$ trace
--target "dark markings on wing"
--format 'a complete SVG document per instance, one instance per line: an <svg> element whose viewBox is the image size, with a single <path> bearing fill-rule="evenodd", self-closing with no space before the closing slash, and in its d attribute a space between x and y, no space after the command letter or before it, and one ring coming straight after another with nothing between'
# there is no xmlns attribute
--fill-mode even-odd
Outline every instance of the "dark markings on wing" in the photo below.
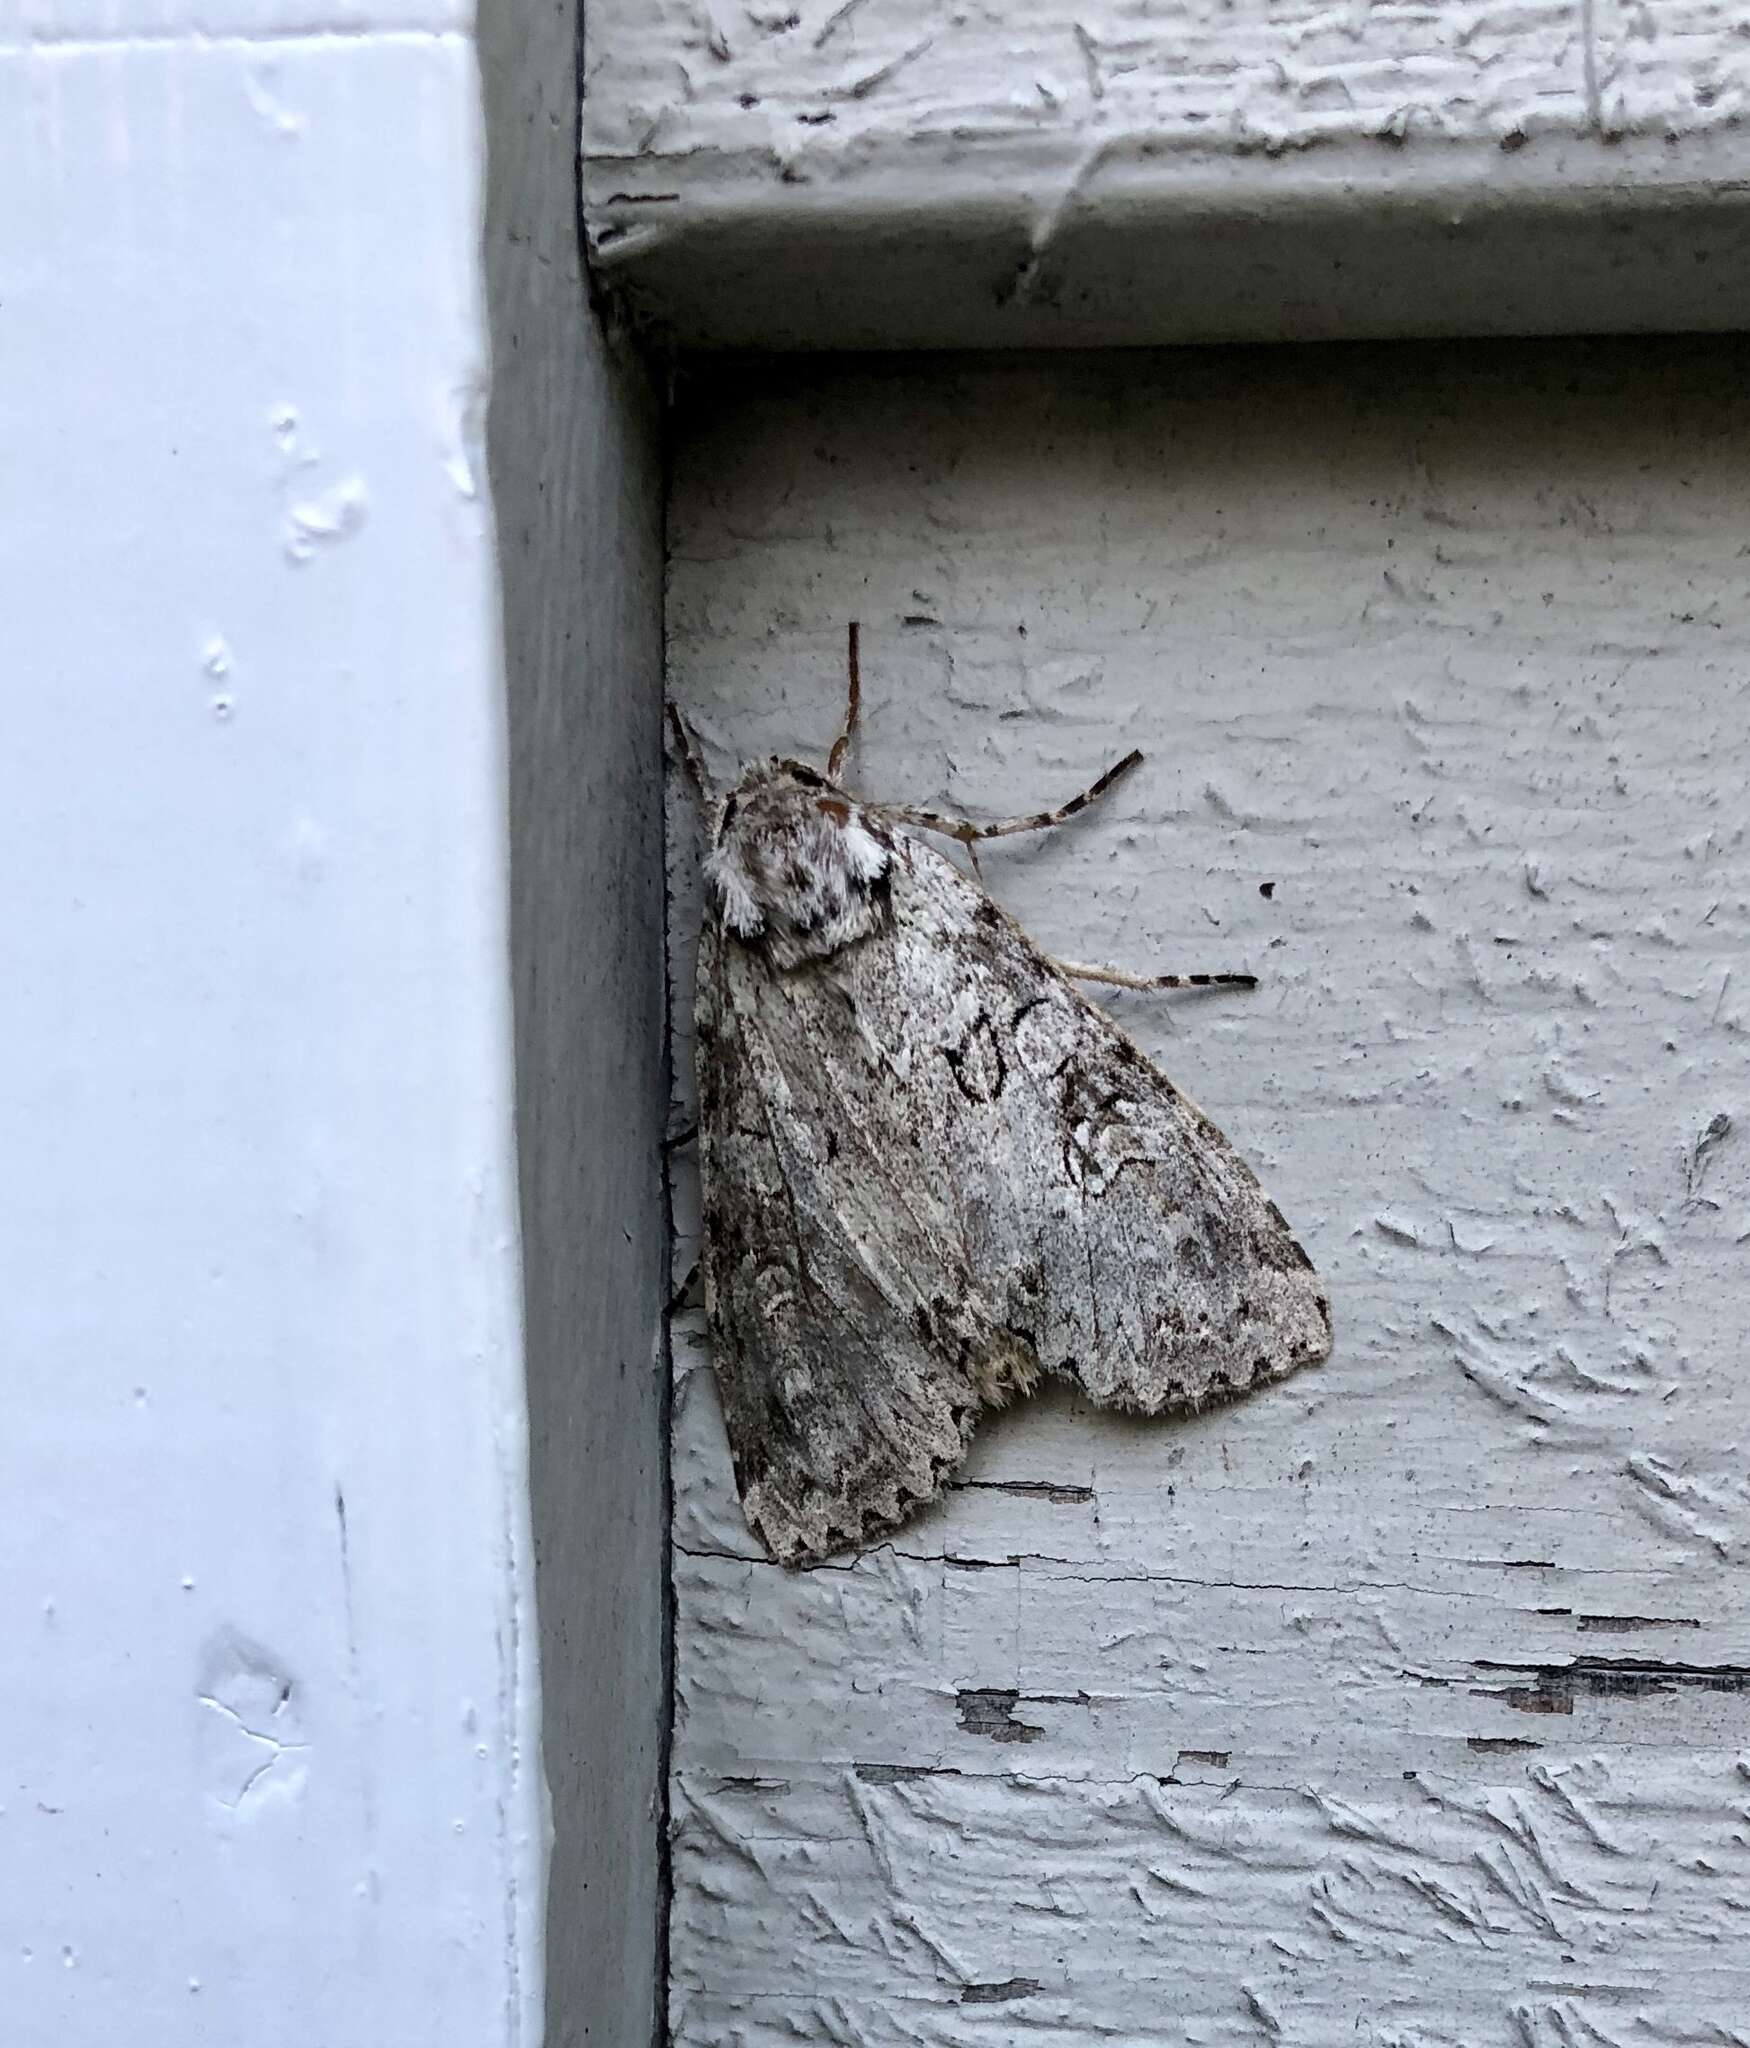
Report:
<svg viewBox="0 0 1750 2048"><path fill-rule="evenodd" d="M705 1258L714 1357L742 1500L751 1526L777 1558L799 1563L865 1542L905 1519L958 1468L978 1415L1049 1372L1076 1380L1097 1403L1155 1414L1234 1396L1328 1355L1330 1304L1306 1254L1224 1135L1098 1010L1056 972L1008 916L934 850L903 837L891 872L893 917L885 930L815 966L784 972L709 921L701 947L698 1021Z"/></svg>

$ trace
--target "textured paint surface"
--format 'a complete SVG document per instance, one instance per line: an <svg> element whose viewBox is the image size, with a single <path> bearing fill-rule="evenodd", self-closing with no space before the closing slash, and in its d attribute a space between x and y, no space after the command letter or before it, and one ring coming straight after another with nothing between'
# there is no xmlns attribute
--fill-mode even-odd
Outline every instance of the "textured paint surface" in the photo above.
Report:
<svg viewBox="0 0 1750 2048"><path fill-rule="evenodd" d="M588 146L602 157L749 150L752 138L805 172L893 142L903 126L971 142L1002 133L1049 133L1092 122L1098 134L1147 133L1163 147L1308 147L1325 140L1454 136L1698 131L1735 124L1750 108L1750 50L1727 0L1654 7L1631 0L1458 1L1454 4L1331 6L1320 0L1274 0L1243 10L1204 0L1162 7L1157 0L1005 0L1001 5L945 7L912 0L796 0L795 4L734 6L711 0L595 0L590 23Z"/></svg>
<svg viewBox="0 0 1750 2048"><path fill-rule="evenodd" d="M262 2048L424 2048L438 2040L532 2048L539 2032L541 1851L512 1152L504 756L492 542L479 440L486 335L477 296L478 134L474 54L447 19L397 8L317 29L278 10L73 8L16 13L0 56L0 466L6 503L0 569L9 686L0 803L3 1304L5 1571L0 1587L0 2034L11 2048L250 2042Z"/></svg>
<svg viewBox="0 0 1750 2048"><path fill-rule="evenodd" d="M661 1141L666 1106L661 785L662 484L655 397L639 368L605 339L587 310L576 210L575 16L569 7L531 10L519 0L490 0L479 20L487 123L486 267L495 368L487 438L502 583L511 744L513 932L532 1503L540 1614L544 1770L553 1807L547 1947L547 2048L648 2041L657 2005L660 1823L666 1695L664 1380L660 1315L667 1295Z"/></svg>
<svg viewBox="0 0 1750 2048"><path fill-rule="evenodd" d="M753 371L690 391L678 441L669 598L671 679L723 773L745 753L822 751L836 725L844 619L863 620L865 732L850 779L867 792L1014 812L1071 791L1124 743L1149 756L1108 805L1055 835L983 854L986 883L1048 944L1140 969L1257 969L1256 995L1112 1005L1264 1173L1332 1287L1339 1342L1326 1368L1184 1425L1122 1423L1048 1395L989 1425L946 1503L863 1560L795 1574L761 1561L740 1520L697 1317L677 1324L673 2021L677 2044L1266 2042L1516 2048L1750 2042L1742 1925L1750 1906L1750 1404L1741 1363L1750 884L1742 763L1750 746L1740 528L1750 449L1741 347L1600 347L1062 359L1056 365ZM697 880L682 794L674 798L677 1029L684 1029ZM682 1159L677 1278L694 1257Z"/></svg>
<svg viewBox="0 0 1750 2048"><path fill-rule="evenodd" d="M1742 250L1750 46L1733 0L1650 6L1639 0L1464 0L1436 7L1271 0L1259 5L1037 0L949 7L918 0L602 0L590 13L585 113L587 214L598 263L648 316L694 345L932 345L1742 324L1750 299L1724 259Z"/></svg>

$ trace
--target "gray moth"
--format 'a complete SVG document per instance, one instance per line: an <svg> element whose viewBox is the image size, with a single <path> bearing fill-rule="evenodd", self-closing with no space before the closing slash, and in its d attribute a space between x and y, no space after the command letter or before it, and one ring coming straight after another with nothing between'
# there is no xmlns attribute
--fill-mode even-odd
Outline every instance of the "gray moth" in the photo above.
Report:
<svg viewBox="0 0 1750 2048"><path fill-rule="evenodd" d="M774 1559L799 1565L860 1545L902 1524L959 1469L980 1415L1056 1374L1102 1406L1154 1415L1237 1395L1324 1359L1332 1346L1329 1299L1307 1256L1230 1142L1075 985L1079 979L1146 988L1252 982L1244 975L1138 977L1056 961L925 835L976 841L1056 824L1090 803L1142 757L1134 753L1059 810L984 825L852 795L842 777L860 698L852 626L850 708L825 770L779 757L748 765L729 794L715 801L684 720L671 718L682 760L711 817L695 995L705 1311L735 1476L747 1523Z"/></svg>

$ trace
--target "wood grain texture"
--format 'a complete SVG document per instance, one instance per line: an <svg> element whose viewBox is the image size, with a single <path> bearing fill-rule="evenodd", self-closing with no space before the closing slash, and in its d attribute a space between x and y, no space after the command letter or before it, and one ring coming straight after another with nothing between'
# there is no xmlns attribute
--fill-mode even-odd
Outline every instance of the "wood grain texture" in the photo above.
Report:
<svg viewBox="0 0 1750 2048"><path fill-rule="evenodd" d="M1115 1013L1258 1166L1332 1289L1340 1341L1325 1370L1186 1424L1126 1423L1052 1391L989 1424L945 1502L856 1564L790 1574L759 1559L741 1524L698 1324L675 1327L677 1650L673 2015L678 2043L1345 2042L1526 2048L1750 2040L1740 1926L1750 1905L1750 1405L1741 1358L1750 864L1742 764L1750 749L1740 510L1750 478L1750 408L1740 347L1588 346L749 371L683 393L670 530L670 675L723 772L743 751L821 752L834 730L844 619L864 621L861 789L993 813L1029 809L1134 742L1149 759L1106 804L1060 833L982 855L989 889L1048 945L1141 968L1258 967L1255 995L1112 999ZM685 1071L695 876L673 868L678 1070ZM694 1256L679 1154L680 1273Z"/></svg>

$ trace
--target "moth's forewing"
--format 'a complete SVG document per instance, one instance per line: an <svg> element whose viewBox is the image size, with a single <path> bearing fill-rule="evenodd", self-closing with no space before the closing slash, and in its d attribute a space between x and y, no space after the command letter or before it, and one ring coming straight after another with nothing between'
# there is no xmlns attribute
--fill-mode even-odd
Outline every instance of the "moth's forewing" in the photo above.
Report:
<svg viewBox="0 0 1750 2048"><path fill-rule="evenodd" d="M886 928L824 960L784 969L712 924L700 948L698 1057L706 1259L714 1354L739 1487L750 1524L776 1557L799 1562L863 1542L905 1519L958 1468L978 1414L1049 1371L1075 1379L1097 1403L1155 1413L1236 1394L1326 1357L1331 1343L1329 1300L1307 1257L1228 1140L1105 1015L1075 990L978 885L923 842L897 833Z"/></svg>

